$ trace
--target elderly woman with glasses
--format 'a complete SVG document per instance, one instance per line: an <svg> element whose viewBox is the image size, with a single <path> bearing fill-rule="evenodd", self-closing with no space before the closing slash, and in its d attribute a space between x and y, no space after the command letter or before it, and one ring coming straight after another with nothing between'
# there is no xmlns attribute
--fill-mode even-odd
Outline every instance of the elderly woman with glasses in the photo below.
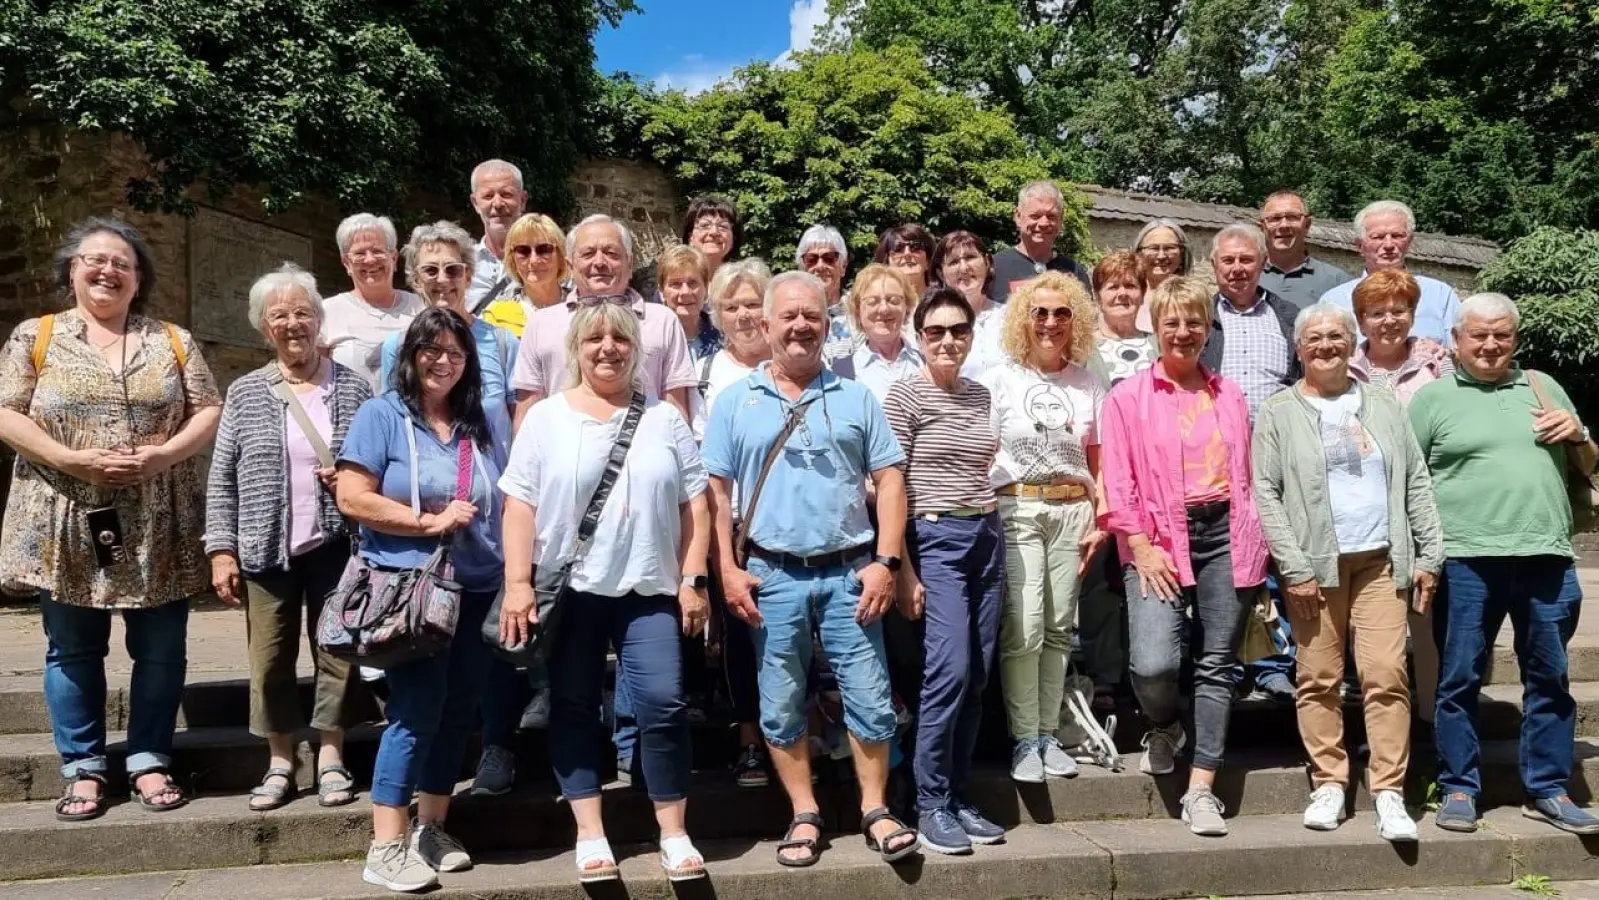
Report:
<svg viewBox="0 0 1599 900"><path fill-rule="evenodd" d="M1403 793L1410 748L1410 700L1405 671L1408 596L1414 587L1417 610L1428 610L1443 561L1442 535L1430 477L1403 408L1391 392L1369 388L1349 376L1356 330L1353 316L1339 306L1321 302L1302 310L1295 322L1295 343L1305 376L1291 389L1277 393L1261 406L1253 438L1254 490L1262 526L1276 563L1297 645L1299 731L1311 760L1313 791L1303 822L1308 829L1335 830L1344 818L1350 778L1341 695L1347 648L1352 644L1362 688L1370 761L1367 769L1380 837L1390 841L1416 841L1418 829L1405 808Z"/></svg>
<svg viewBox="0 0 1599 900"><path fill-rule="evenodd" d="M1190 242L1181 226L1172 220L1161 218L1146 223L1135 238L1134 249L1146 267L1147 292L1151 292L1169 278L1190 276L1193 265L1193 254ZM1136 323L1138 328L1146 332L1154 332L1147 303L1140 309Z"/></svg>
<svg viewBox="0 0 1599 900"><path fill-rule="evenodd" d="M1056 739L1081 579L1085 564L1105 538L1095 523L1093 496L1099 471L1101 384L1084 366L1092 351L1093 306L1081 284L1072 274L1049 272L1021 283L1006 302L1003 346L1011 361L986 371L980 380L992 396L992 422L1000 443L990 474L1006 539L1005 598L999 640L999 665L1011 738L1015 741L1010 773L1017 782L1044 782L1045 776L1072 777L1078 765Z"/></svg>
<svg viewBox="0 0 1599 900"><path fill-rule="evenodd" d="M290 263L258 279L249 293L249 319L276 352L274 361L235 380L228 391L211 463L206 501L206 551L210 555L213 589L225 603L245 606L251 687L250 731L268 740L268 772L251 794L249 809L261 811L279 808L295 797L295 742L306 721L300 705L296 665L302 621L310 641L315 673L311 724L319 733L317 796L322 807L352 803L355 780L343 762L344 728L353 723L348 696L351 666L322 652L313 639L325 597L335 588L350 553L347 523L335 505L333 463L358 408L372 396L366 379L319 354L315 341L322 321L322 303L314 277Z"/></svg>
<svg viewBox="0 0 1599 900"><path fill-rule="evenodd" d="M905 276L914 296L920 298L927 290L935 275L931 261L935 248L935 240L925 227L912 223L888 229L882 234L874 256L874 263L889 265L897 269Z"/></svg>
<svg viewBox="0 0 1599 900"><path fill-rule="evenodd" d="M845 313L852 333L856 335L856 345L848 348L836 348L828 360L829 367L838 376L860 381L881 401L892 383L919 371L925 361L921 352L906 339L906 327L917 300L902 270L873 262L858 274L845 302Z"/></svg>
<svg viewBox="0 0 1599 900"><path fill-rule="evenodd" d="M849 257L847 245L841 233L831 225L817 224L804 231L796 247L795 262L800 269L817 277L825 286L830 326L826 352L832 355L840 354L846 346L852 350L857 337L850 327L843 304L843 282L847 272Z"/></svg>
<svg viewBox="0 0 1599 900"><path fill-rule="evenodd" d="M531 213L520 216L507 231L503 265L510 282L510 292L505 296L492 299L482 311L482 318L491 325L503 328L520 338L527 319L536 310L550 306L560 301L566 276L565 236L553 220L543 214Z"/></svg>
<svg viewBox="0 0 1599 900"><path fill-rule="evenodd" d="M332 360L366 377L377 394L386 389L380 378L383 344L391 335L402 334L416 314L427 306L417 294L393 288L397 257L397 233L391 219L360 212L343 220L335 233L342 264L352 280L352 290L325 299L321 343ZM476 249L465 257L470 270Z"/></svg>

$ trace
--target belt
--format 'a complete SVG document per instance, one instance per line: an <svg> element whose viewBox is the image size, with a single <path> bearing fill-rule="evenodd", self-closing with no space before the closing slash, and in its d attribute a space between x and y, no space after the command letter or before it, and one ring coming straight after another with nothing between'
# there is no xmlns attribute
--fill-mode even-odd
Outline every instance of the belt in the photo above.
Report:
<svg viewBox="0 0 1599 900"><path fill-rule="evenodd" d="M1187 506L1186 511L1188 519L1201 518L1209 518L1229 511L1230 505L1229 500L1215 500Z"/></svg>
<svg viewBox="0 0 1599 900"><path fill-rule="evenodd" d="M981 506L960 507L944 511L920 514L913 517L930 522L936 522L943 518L979 518L994 512L997 508L995 504L986 504Z"/></svg>
<svg viewBox="0 0 1599 900"><path fill-rule="evenodd" d="M779 566L794 566L811 569L827 568L846 565L870 553L872 544L863 544L841 550L809 556L803 556L770 550L752 543L749 548L751 553Z"/></svg>
<svg viewBox="0 0 1599 900"><path fill-rule="evenodd" d="M996 494L1049 501L1075 501L1087 499L1090 493L1088 488L1079 483L1073 482L1059 485L1036 485L1020 483L1013 483L996 489Z"/></svg>

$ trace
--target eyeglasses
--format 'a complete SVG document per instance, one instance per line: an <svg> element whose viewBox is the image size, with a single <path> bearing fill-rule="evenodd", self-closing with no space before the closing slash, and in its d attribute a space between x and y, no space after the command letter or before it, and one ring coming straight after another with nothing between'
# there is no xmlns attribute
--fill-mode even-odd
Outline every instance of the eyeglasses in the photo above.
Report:
<svg viewBox="0 0 1599 900"><path fill-rule="evenodd" d="M1362 318L1376 322L1393 321L1400 321L1413 316L1413 312L1410 308L1389 309L1379 310L1368 310Z"/></svg>
<svg viewBox="0 0 1599 900"><path fill-rule="evenodd" d="M840 256L838 252L829 250L824 252L816 253L809 253L802 255L801 260L803 267L810 268L820 264L825 264L830 266L838 264Z"/></svg>
<svg viewBox="0 0 1599 900"><path fill-rule="evenodd" d="M693 234L732 233L732 224L719 218L702 218L693 226Z"/></svg>
<svg viewBox="0 0 1599 900"><path fill-rule="evenodd" d="M533 256L540 258L549 258L554 256L556 251L555 245L551 243L540 243L533 245L517 245L512 248L512 252L518 259L527 259Z"/></svg>
<svg viewBox="0 0 1599 900"><path fill-rule="evenodd" d="M948 335L959 341L964 341L970 339L973 333L973 327L969 324L958 324L950 326L931 325L922 327L921 332L925 340L932 345L942 342Z"/></svg>
<svg viewBox="0 0 1599 900"><path fill-rule="evenodd" d="M1284 224L1293 225L1298 225L1303 223L1307 217L1305 214L1295 213L1280 213L1267 216L1263 218L1263 222L1268 226L1272 226Z"/></svg>
<svg viewBox="0 0 1599 900"><path fill-rule="evenodd" d="M266 320L269 325L278 326L290 323L307 323L316 321L318 317L314 310L304 308L287 309L276 309L266 315Z"/></svg>
<svg viewBox="0 0 1599 900"><path fill-rule="evenodd" d="M432 365L445 358L453 365L462 365L467 357L463 350L445 348L434 344L423 344L418 351L418 358L423 365Z"/></svg>
<svg viewBox="0 0 1599 900"><path fill-rule="evenodd" d="M426 280L438 280L441 275L448 280L455 280L461 278L465 273L467 269L466 265L462 263L451 263L443 265L431 264L425 264L418 267L417 272Z"/></svg>
<svg viewBox="0 0 1599 900"><path fill-rule="evenodd" d="M1030 312L1033 322L1037 324L1043 324L1050 321L1063 322L1070 322L1074 316L1071 307L1057 307L1053 308L1035 307Z"/></svg>
<svg viewBox="0 0 1599 900"><path fill-rule="evenodd" d="M1307 348L1315 348L1324 346L1336 348L1345 347L1350 343L1350 339L1347 335L1340 334L1336 335L1306 335L1300 339L1300 343Z"/></svg>
<svg viewBox="0 0 1599 900"><path fill-rule="evenodd" d="M81 254L76 257L87 267L93 269L102 269L108 266L116 272L123 274L129 274L137 270L136 264L125 259L102 254Z"/></svg>
<svg viewBox="0 0 1599 900"><path fill-rule="evenodd" d="M390 251L381 249L361 249L363 250L351 251L347 254L351 260L364 262L368 261L384 259L390 257Z"/></svg>
<svg viewBox="0 0 1599 900"><path fill-rule="evenodd" d="M1181 245L1177 244L1153 244L1149 245L1144 245L1139 248L1140 252L1155 255L1164 255L1180 253L1181 249Z"/></svg>

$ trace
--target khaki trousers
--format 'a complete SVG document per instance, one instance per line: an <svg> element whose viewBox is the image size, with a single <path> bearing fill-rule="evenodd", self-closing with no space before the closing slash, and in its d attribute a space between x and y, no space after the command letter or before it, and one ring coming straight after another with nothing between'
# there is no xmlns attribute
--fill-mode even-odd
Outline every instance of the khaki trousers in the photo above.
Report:
<svg viewBox="0 0 1599 900"><path fill-rule="evenodd" d="M352 682L350 664L322 652L315 642L316 627L327 595L337 586L351 547L345 540L337 539L290 560L289 570L246 576L246 631L251 674L250 732L256 736L297 732L307 724L300 700L296 668L302 631L308 640L315 670L311 727L321 731L339 731L356 723L351 718L354 706L348 696Z"/></svg>
<svg viewBox="0 0 1599 900"><path fill-rule="evenodd" d="M1409 754L1410 705L1405 656L1408 606L1405 593L1396 589L1386 549L1339 557L1339 588L1323 588L1324 600L1315 619L1303 619L1288 606L1298 653L1297 712L1302 739L1311 761L1313 785L1335 784L1346 789L1350 787L1349 757L1344 744L1344 723L1340 693L1347 644L1353 627L1354 656L1360 678L1370 752L1369 790L1403 790Z"/></svg>

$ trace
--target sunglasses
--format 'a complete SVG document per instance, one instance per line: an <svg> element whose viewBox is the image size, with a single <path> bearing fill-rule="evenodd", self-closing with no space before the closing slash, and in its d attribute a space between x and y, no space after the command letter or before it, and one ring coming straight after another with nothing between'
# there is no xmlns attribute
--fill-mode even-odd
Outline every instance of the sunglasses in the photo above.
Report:
<svg viewBox="0 0 1599 900"><path fill-rule="evenodd" d="M941 326L937 325L925 326L920 330L926 341L931 344L936 344L942 342L946 336L952 336L958 341L963 341L972 337L973 329L971 324L959 324L950 326Z"/></svg>
<svg viewBox="0 0 1599 900"><path fill-rule="evenodd" d="M926 254L929 252L927 248L919 244L911 243L901 243L889 247L887 252L889 256L905 255L919 253Z"/></svg>
<svg viewBox="0 0 1599 900"><path fill-rule="evenodd" d="M804 254L801 258L802 264L808 268L819 264L834 265L838 263L840 256L836 251L826 251L819 253L812 253Z"/></svg>
<svg viewBox="0 0 1599 900"><path fill-rule="evenodd" d="M541 243L534 245L518 245L512 248L513 254L520 259L526 259L536 255L540 259L553 257L556 251L555 245L551 243Z"/></svg>
<svg viewBox="0 0 1599 900"><path fill-rule="evenodd" d="M1032 320L1039 325L1050 321L1061 322L1070 322L1074 316L1070 307L1045 308L1041 307L1033 307L1030 312Z"/></svg>
<svg viewBox="0 0 1599 900"><path fill-rule="evenodd" d="M447 279L454 280L463 276L468 269L464 263L450 263L445 265L431 264L425 264L418 267L417 271L424 279L435 280L439 278L441 274Z"/></svg>

